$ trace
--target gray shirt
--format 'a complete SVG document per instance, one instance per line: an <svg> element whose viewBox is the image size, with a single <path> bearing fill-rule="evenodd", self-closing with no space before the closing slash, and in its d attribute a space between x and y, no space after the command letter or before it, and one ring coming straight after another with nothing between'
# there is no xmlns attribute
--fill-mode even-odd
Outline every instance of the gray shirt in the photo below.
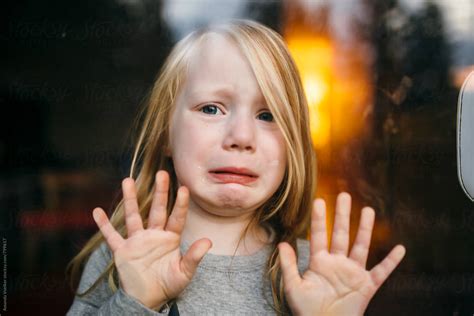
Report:
<svg viewBox="0 0 474 316"><path fill-rule="evenodd" d="M206 254L199 265L191 282L176 300L180 315L275 315L273 308L270 282L264 276L266 262L271 250L269 245L249 256L233 256ZM124 292L122 288L114 293L109 287L107 281L103 280L89 295L81 298L76 296L67 314L68 316L81 315L168 315L169 307L159 312L152 310ZM91 255L87 262L82 275L78 289L80 294L89 288L104 270L112 256L109 248L104 242ZM309 260L309 241L298 238L298 268L301 274L307 269ZM183 241L180 248L182 253L185 253L189 245Z"/></svg>

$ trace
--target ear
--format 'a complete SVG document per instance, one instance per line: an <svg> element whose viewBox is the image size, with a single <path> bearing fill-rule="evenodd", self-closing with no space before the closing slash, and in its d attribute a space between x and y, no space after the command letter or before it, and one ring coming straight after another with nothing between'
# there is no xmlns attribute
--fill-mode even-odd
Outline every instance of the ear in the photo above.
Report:
<svg viewBox="0 0 474 316"><path fill-rule="evenodd" d="M457 114L457 166L459 182L464 191L471 200L474 201L474 72L471 72L465 80L459 94Z"/></svg>

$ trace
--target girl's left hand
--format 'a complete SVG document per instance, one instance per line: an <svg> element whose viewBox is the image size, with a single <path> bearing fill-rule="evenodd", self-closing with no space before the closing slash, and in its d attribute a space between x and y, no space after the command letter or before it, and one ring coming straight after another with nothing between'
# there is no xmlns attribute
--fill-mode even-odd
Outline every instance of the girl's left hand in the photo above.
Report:
<svg viewBox="0 0 474 316"><path fill-rule="evenodd" d="M371 299L378 289L404 257L406 249L401 245L397 245L380 263L370 270L366 270L366 264L374 221L375 213L373 209L369 207L363 208L359 227L355 242L348 257L351 196L347 193L340 193L337 198L335 220L330 251L328 253L328 245L326 227L326 207L323 199L315 199L311 216L311 231L309 267L301 277L298 271L296 257L294 250L288 243L284 242L279 244L280 259L285 295L292 312L296 315L338 315L362 315Z"/></svg>

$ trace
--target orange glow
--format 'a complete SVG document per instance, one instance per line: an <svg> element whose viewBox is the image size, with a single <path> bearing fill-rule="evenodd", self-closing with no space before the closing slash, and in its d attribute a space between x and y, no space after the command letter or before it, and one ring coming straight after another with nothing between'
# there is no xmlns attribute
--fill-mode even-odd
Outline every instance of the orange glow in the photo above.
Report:
<svg viewBox="0 0 474 316"><path fill-rule="evenodd" d="M296 34L289 35L286 39L287 44L300 72L308 102L311 121L311 131L316 149L326 148L331 141L333 145L342 145L350 139L358 136L363 127L367 105L371 102L368 73L361 56L355 51L350 52L336 51L333 44L327 39L314 35ZM336 66L336 60L343 60L343 66Z"/></svg>
<svg viewBox="0 0 474 316"><path fill-rule="evenodd" d="M328 147L339 148L352 139L360 136L366 124L366 116L371 111L372 93L369 63L363 47L356 43L349 47L340 47L329 38L315 32L301 23L286 26L284 37L299 70L308 102L310 116L311 132L314 146L318 150L327 152Z"/></svg>
<svg viewBox="0 0 474 316"><path fill-rule="evenodd" d="M353 140L362 139L371 134L373 120L371 114L373 107L374 86L372 68L374 60L371 44L359 35L355 27L353 34L345 34L343 39L335 28L329 23L331 6L326 2L309 6L303 5L301 1L284 1L285 9L283 36L299 71L309 107L311 136L317 154L318 182L316 196L325 199L327 207L327 226L328 240L331 241L337 195L341 190L340 180L345 179L344 167L360 168L355 162L351 165L348 148L356 150ZM374 239L387 240L390 234L390 226L383 223L373 233ZM361 210L365 203L353 195L353 209ZM358 180L347 178L342 190L351 192L350 186ZM351 221L351 241L357 229L357 222ZM364 174L355 170L350 175Z"/></svg>
<svg viewBox="0 0 474 316"><path fill-rule="evenodd" d="M316 148L322 148L329 144L330 137L331 122L330 118L327 100L330 94L332 70L331 68L333 53L332 47L328 40L312 36L301 36L298 35L287 38L287 44L300 72L304 88L308 102L311 126L311 132L313 143Z"/></svg>

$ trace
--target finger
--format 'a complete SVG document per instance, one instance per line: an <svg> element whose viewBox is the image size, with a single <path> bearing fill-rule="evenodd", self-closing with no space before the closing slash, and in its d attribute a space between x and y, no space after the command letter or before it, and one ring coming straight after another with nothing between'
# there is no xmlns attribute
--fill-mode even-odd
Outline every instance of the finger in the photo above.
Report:
<svg viewBox="0 0 474 316"><path fill-rule="evenodd" d="M138 231L143 230L143 225L141 217L139 213L139 209L137 201L135 183L132 178L125 178L122 182L123 197L124 201L125 215L125 220L127 228L128 236L132 236Z"/></svg>
<svg viewBox="0 0 474 316"><path fill-rule="evenodd" d="M189 248L182 258L180 264L181 270L184 272L190 281L195 273L197 267L205 255L212 246L212 242L207 238L203 238L193 243Z"/></svg>
<svg viewBox="0 0 474 316"><path fill-rule="evenodd" d="M297 286L301 281L301 277L300 277L297 265L296 256L294 251L292 247L286 242L281 242L278 246L280 262L281 267L284 286L285 291L287 292L295 286Z"/></svg>
<svg viewBox="0 0 474 316"><path fill-rule="evenodd" d="M353 246L350 253L350 258L359 263L365 270L369 250L371 239L374 223L375 216L375 212L371 207L366 207L362 209L362 212L358 232Z"/></svg>
<svg viewBox="0 0 474 316"><path fill-rule="evenodd" d="M349 245L349 226L350 222L351 200L351 196L347 193L343 192L338 195L336 203L336 210L335 219L331 242L331 253L336 254L342 254L347 256L348 249Z"/></svg>
<svg viewBox="0 0 474 316"><path fill-rule="evenodd" d="M172 213L170 216L166 225L166 231L171 231L181 235L182 230L183 230L187 214L189 203L189 192L187 188L182 186L178 189L176 201Z"/></svg>
<svg viewBox="0 0 474 316"><path fill-rule="evenodd" d="M163 170L157 172L155 179L155 187L153 199L152 204L150 210L149 219L148 223L147 228L163 229L166 223L167 215L167 207L169 184L169 176L167 172Z"/></svg>
<svg viewBox="0 0 474 316"><path fill-rule="evenodd" d="M112 252L114 252L124 244L124 240L120 234L116 231L110 222L105 212L100 208L95 208L93 211L93 217L96 223L99 228Z"/></svg>
<svg viewBox="0 0 474 316"><path fill-rule="evenodd" d="M326 207L324 199L316 199L313 203L313 207L311 217L311 227L310 250L310 254L311 256L321 251L327 251L328 247L326 221Z"/></svg>
<svg viewBox="0 0 474 316"><path fill-rule="evenodd" d="M396 245L398 246L394 247L387 257L370 271L370 274L373 281L377 288L381 286L381 285L388 277L400 262L403 258L406 252L405 246L400 245Z"/></svg>

